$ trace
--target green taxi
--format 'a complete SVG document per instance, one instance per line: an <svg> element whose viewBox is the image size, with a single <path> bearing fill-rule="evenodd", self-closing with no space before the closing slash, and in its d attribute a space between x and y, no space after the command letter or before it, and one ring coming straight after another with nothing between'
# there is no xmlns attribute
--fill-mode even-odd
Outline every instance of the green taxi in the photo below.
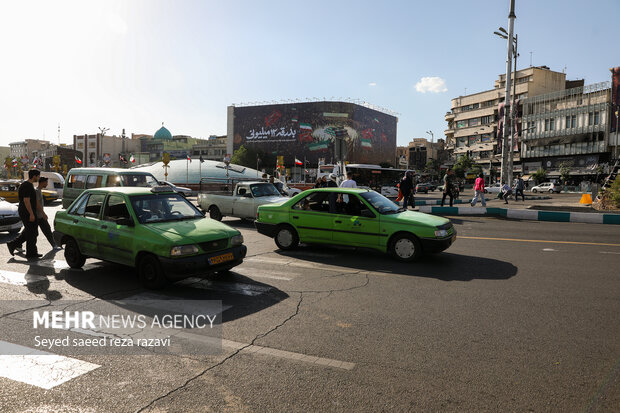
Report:
<svg viewBox="0 0 620 413"><path fill-rule="evenodd" d="M141 187L110 187L86 190L64 211L59 211L54 218L54 238L59 245L65 245L65 258L70 268L81 268L89 257L135 267L141 282L148 288L158 288L164 286L168 281L212 273L225 272L242 263L247 251L240 232L220 222L204 217L200 211L182 196L174 192L168 187L145 188Z"/></svg>
<svg viewBox="0 0 620 413"><path fill-rule="evenodd" d="M422 253L437 253L446 249L456 240L456 231L449 219L413 211L406 211L382 195L372 190L352 188L322 188L304 191L287 201L276 204L263 205L258 208L257 218L255 225L259 233L272 237L279 248L283 250L293 249L300 243L321 243L370 248L389 253L399 261L413 261L420 257Z"/></svg>

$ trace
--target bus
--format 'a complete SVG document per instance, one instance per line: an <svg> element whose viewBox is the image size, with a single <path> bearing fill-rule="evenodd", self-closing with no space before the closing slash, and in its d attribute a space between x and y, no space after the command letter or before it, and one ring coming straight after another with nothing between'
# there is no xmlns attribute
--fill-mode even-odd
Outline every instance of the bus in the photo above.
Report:
<svg viewBox="0 0 620 413"><path fill-rule="evenodd" d="M358 187L366 187L374 190L389 198L396 198L398 194L398 190L397 185L403 177L408 169L383 168L379 165L365 164L346 164L345 168L348 176L354 176ZM320 175L328 175L332 172L339 176L338 169L338 165L320 165ZM415 174L414 170L409 169L411 171Z"/></svg>

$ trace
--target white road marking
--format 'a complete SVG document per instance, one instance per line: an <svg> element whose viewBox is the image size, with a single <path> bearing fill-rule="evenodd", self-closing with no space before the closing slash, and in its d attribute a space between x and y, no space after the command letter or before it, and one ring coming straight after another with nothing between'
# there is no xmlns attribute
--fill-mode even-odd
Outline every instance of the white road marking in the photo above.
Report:
<svg viewBox="0 0 620 413"><path fill-rule="evenodd" d="M269 271L252 268L252 267L241 266L239 267L235 267L232 271L238 274L249 277L253 277L266 278L278 280L290 281L293 279L290 277L296 277L301 275L300 273L296 273L273 271Z"/></svg>
<svg viewBox="0 0 620 413"><path fill-rule="evenodd" d="M620 255L620 252L615 252L605 251L601 251L598 253L605 254L613 254Z"/></svg>
<svg viewBox="0 0 620 413"><path fill-rule="evenodd" d="M557 251L557 250L550 248L546 248L542 249L542 251L549 252L553 252Z"/></svg>
<svg viewBox="0 0 620 413"><path fill-rule="evenodd" d="M26 347L6 342L0 340L0 376L9 379L46 389L51 389L59 385L101 367L99 365Z"/></svg>
<svg viewBox="0 0 620 413"><path fill-rule="evenodd" d="M246 262L278 265L281 266L286 266L312 269L320 271L331 271L343 273L358 273L360 270L342 268L344 267L319 264L315 262L309 262L297 260L292 257L287 259L263 257L259 256L255 256L244 259L244 262Z"/></svg>
<svg viewBox="0 0 620 413"><path fill-rule="evenodd" d="M21 273L3 270L0 270L0 283L15 285L26 285L42 281L48 280L48 277L40 275Z"/></svg>

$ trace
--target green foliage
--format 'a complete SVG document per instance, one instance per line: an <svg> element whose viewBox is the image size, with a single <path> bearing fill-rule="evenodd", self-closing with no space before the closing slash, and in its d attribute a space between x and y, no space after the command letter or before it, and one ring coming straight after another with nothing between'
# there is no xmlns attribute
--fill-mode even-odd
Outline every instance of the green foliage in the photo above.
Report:
<svg viewBox="0 0 620 413"><path fill-rule="evenodd" d="M562 180L562 182L566 183L570 177L571 166L572 167L574 162L570 161L566 161L561 163L560 162L559 168L560 176Z"/></svg>
<svg viewBox="0 0 620 413"><path fill-rule="evenodd" d="M231 163L255 169L257 166L257 159L259 159L258 167L261 168L265 167L269 170L275 168L276 156L272 154L268 154L261 151L258 151L250 147L242 146L234 152L231 158Z"/></svg>
<svg viewBox="0 0 620 413"><path fill-rule="evenodd" d="M453 168L456 177L459 178L463 178L465 177L465 173L472 167L473 163L473 162L470 157L466 155L464 156L459 157Z"/></svg>
<svg viewBox="0 0 620 413"><path fill-rule="evenodd" d="M537 185L545 181L547 176L547 172L545 169L541 168L539 168L532 176Z"/></svg>
<svg viewBox="0 0 620 413"><path fill-rule="evenodd" d="M616 208L620 208L620 180L616 178L611 186L608 191L609 193L609 198L615 206Z"/></svg>
<svg viewBox="0 0 620 413"><path fill-rule="evenodd" d="M429 159L426 164L423 170L431 175L438 175L440 170L440 163L438 160L434 159Z"/></svg>

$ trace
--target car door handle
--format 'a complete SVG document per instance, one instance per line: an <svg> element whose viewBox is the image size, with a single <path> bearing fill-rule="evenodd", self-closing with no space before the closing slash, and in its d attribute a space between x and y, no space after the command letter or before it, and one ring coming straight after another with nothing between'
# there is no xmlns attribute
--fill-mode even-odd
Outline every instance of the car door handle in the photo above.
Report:
<svg viewBox="0 0 620 413"><path fill-rule="evenodd" d="M293 219L299 219L299 217L297 216L292 216Z"/></svg>
<svg viewBox="0 0 620 413"><path fill-rule="evenodd" d="M107 229L108 228L107 225L103 225L102 224L101 229Z"/></svg>
<svg viewBox="0 0 620 413"><path fill-rule="evenodd" d="M340 220L336 220L333 222L341 224L343 222Z"/></svg>

